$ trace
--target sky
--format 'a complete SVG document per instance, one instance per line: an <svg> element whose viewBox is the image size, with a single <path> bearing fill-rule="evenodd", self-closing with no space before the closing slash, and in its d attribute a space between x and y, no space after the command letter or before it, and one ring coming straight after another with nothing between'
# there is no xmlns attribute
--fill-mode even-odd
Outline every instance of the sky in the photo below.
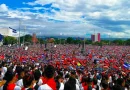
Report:
<svg viewBox="0 0 130 90"><path fill-rule="evenodd" d="M0 0L0 28L6 28L11 27L17 30L19 30L19 25L20 27L21 34L23 34L25 28L25 34L30 34L35 33L40 36L70 36L83 37L90 38L92 33L101 33L101 37L104 38L110 38L108 37L115 38L130 38L130 0Z"/></svg>

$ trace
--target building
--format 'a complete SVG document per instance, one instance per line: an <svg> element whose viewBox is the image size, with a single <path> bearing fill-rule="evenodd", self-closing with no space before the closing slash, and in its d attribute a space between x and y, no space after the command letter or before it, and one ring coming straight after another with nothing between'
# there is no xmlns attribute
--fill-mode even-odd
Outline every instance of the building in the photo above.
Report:
<svg viewBox="0 0 130 90"><path fill-rule="evenodd" d="M99 35L95 34L95 42L99 41L98 40L98 36Z"/></svg>
<svg viewBox="0 0 130 90"><path fill-rule="evenodd" d="M94 41L95 41L95 35L93 33L91 36L91 40Z"/></svg>
<svg viewBox="0 0 130 90"><path fill-rule="evenodd" d="M100 42L101 40L100 33L96 33L98 34L92 34L91 37L92 42Z"/></svg>
<svg viewBox="0 0 130 90"><path fill-rule="evenodd" d="M36 33L33 33L32 37L32 41L34 44L38 42L38 40L36 36Z"/></svg>
<svg viewBox="0 0 130 90"><path fill-rule="evenodd" d="M98 42L102 41L101 40L101 38L100 33L96 34L99 36L97 36L98 38Z"/></svg>

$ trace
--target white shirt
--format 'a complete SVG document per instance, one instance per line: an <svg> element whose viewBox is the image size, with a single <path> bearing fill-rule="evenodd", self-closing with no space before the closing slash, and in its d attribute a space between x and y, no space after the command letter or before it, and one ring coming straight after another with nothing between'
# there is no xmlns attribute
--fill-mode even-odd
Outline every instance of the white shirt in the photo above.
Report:
<svg viewBox="0 0 130 90"><path fill-rule="evenodd" d="M98 81L97 85L100 86L101 80L98 80Z"/></svg>
<svg viewBox="0 0 130 90"><path fill-rule="evenodd" d="M80 83L78 79L76 79L76 83L79 87L80 85Z"/></svg>
<svg viewBox="0 0 130 90"><path fill-rule="evenodd" d="M112 77L110 75L109 80L110 84L112 81Z"/></svg>
<svg viewBox="0 0 130 90"><path fill-rule="evenodd" d="M15 72L16 68L17 65L15 65L13 69L13 72Z"/></svg>
<svg viewBox="0 0 130 90"><path fill-rule="evenodd" d="M39 79L39 80L37 84L39 86L41 86L43 83L42 79ZM34 83L33 87L35 87L36 86L36 83Z"/></svg>
<svg viewBox="0 0 130 90"><path fill-rule="evenodd" d="M38 83L36 84L41 85L43 84L43 83L42 79L39 79Z"/></svg>
<svg viewBox="0 0 130 90"><path fill-rule="evenodd" d="M59 90L64 90L64 84L62 83L60 83L60 87Z"/></svg>
<svg viewBox="0 0 130 90"><path fill-rule="evenodd" d="M46 84L42 85L37 89L40 90L53 90L51 87Z"/></svg>
<svg viewBox="0 0 130 90"><path fill-rule="evenodd" d="M16 84L17 85L21 87L23 87L23 79L21 79L17 81Z"/></svg>
<svg viewBox="0 0 130 90"><path fill-rule="evenodd" d="M21 87L17 86L15 86L14 90L21 90Z"/></svg>
<svg viewBox="0 0 130 90"><path fill-rule="evenodd" d="M3 80L4 75L2 71L1 73L0 80Z"/></svg>
<svg viewBox="0 0 130 90"><path fill-rule="evenodd" d="M2 71L4 75L5 75L5 74L7 71L7 67L2 67Z"/></svg>
<svg viewBox="0 0 130 90"><path fill-rule="evenodd" d="M79 85L76 84L76 90L80 90Z"/></svg>

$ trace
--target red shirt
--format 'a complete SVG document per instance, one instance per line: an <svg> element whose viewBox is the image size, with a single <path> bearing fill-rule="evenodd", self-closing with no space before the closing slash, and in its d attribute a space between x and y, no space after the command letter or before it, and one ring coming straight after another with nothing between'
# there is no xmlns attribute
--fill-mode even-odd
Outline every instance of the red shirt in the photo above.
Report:
<svg viewBox="0 0 130 90"><path fill-rule="evenodd" d="M83 88L84 90L88 90L88 85L86 84L85 86L85 83L82 83Z"/></svg>
<svg viewBox="0 0 130 90"><path fill-rule="evenodd" d="M16 85L14 84L8 84L7 89L8 90L14 90L14 89Z"/></svg>

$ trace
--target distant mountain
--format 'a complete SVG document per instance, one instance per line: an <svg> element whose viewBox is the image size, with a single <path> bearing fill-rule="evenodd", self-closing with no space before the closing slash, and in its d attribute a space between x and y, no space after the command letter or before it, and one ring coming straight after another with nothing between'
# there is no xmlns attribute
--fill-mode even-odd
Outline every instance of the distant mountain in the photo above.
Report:
<svg viewBox="0 0 130 90"><path fill-rule="evenodd" d="M38 37L41 38L45 39L49 38L53 38L66 39L71 36L40 36L42 37ZM118 39L122 40L126 40L130 38L101 38L101 40L109 40L111 41L116 40L120 40ZM71 37L75 39L80 38L84 38L82 37L76 37L73 36ZM86 38L87 40L91 40L91 38Z"/></svg>
<svg viewBox="0 0 130 90"><path fill-rule="evenodd" d="M109 41L118 40L126 40L130 38L101 38L101 40L111 40Z"/></svg>

